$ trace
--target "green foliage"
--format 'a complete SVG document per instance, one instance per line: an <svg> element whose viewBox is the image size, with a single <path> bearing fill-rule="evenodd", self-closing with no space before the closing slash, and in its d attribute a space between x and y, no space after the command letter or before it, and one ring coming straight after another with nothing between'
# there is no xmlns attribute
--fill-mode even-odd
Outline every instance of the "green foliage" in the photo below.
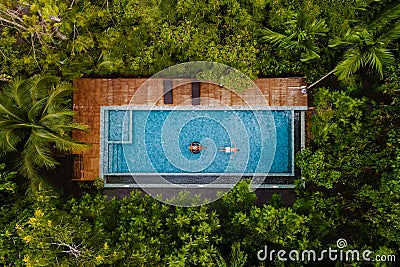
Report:
<svg viewBox="0 0 400 267"><path fill-rule="evenodd" d="M335 70L335 73L339 79L344 80L357 73L358 71L363 70L371 71L378 74L383 78L383 68L387 66L393 65L395 61L393 53L388 48L393 41L397 40L400 36L400 4L397 5L383 13L382 15L366 26L357 26L352 29L349 29L343 38L336 38L330 43L330 47L343 46L350 46L350 48L345 52L343 61L339 62Z"/></svg>
<svg viewBox="0 0 400 267"><path fill-rule="evenodd" d="M259 44L259 57L260 71L262 75L279 76L306 76L309 82L318 79L336 66L338 56L342 52L338 49L332 49L327 46L328 40L344 33L349 29L349 22L355 19L358 13L358 7L361 1L351 1L345 0L335 1L313 0L300 1L294 0L272 0L268 3L266 11L268 11L267 22L262 25L264 30L260 31L268 34L262 39L275 39L280 40L279 43L268 41L266 46L264 43Z"/></svg>
<svg viewBox="0 0 400 267"><path fill-rule="evenodd" d="M220 255L222 254L218 254L218 257L216 258L217 266L220 267L244 267L246 263L247 257L246 253L245 255L240 249L240 243L234 243L233 245L232 243L230 258L228 262Z"/></svg>
<svg viewBox="0 0 400 267"><path fill-rule="evenodd" d="M257 257L257 252L262 249L267 245L275 249L286 248L290 250L314 246L313 242L307 238L310 231L308 224L309 218L306 216L296 214L291 208L275 207L270 205L256 206L255 204L256 198L255 193L249 188L250 184L241 180L232 190L221 199L213 204L213 208L220 217L221 226L218 232L222 238L219 246L222 254L227 256L223 257L228 260L230 251L226 249L231 247L236 242L240 244L242 255L247 255L246 266L256 266L260 263Z"/></svg>
<svg viewBox="0 0 400 267"><path fill-rule="evenodd" d="M5 166L7 166L3 163L4 164L0 164L0 203L3 205L5 203L8 198L8 196L15 193L17 188L17 185L15 181L15 177L16 173L14 172L9 172L5 171Z"/></svg>
<svg viewBox="0 0 400 267"><path fill-rule="evenodd" d="M72 121L73 114L69 107L70 103L69 95L74 91L69 84L64 82L57 82L58 78L52 77L35 76L29 79L16 78L12 81L2 86L0 94L0 145L2 156L7 156L15 160L13 163L17 168L20 175L30 178L38 178L38 169L43 168L51 169L56 166L55 152L60 151L64 152L79 151L88 146L71 139L70 134L72 130L84 130L88 128Z"/></svg>
<svg viewBox="0 0 400 267"><path fill-rule="evenodd" d="M0 42L4 47L1 55L6 60L0 65L2 74L14 75L19 74L31 75L40 71L72 79L85 75L150 76L165 68L178 63L199 60L208 60L227 64L238 69L253 78L257 77L257 44L253 36L264 17L263 10L265 3L259 0L242 3L242 1L211 1L194 5L186 1L138 1L134 0L105 2L101 1L73 1L70 5L38 0L20 6L28 11L28 16L15 12L19 7L8 3L0 6L2 22L5 27L1 29ZM22 27L14 27L17 21Z"/></svg>
<svg viewBox="0 0 400 267"><path fill-rule="evenodd" d="M97 189L103 189L104 187L104 179L103 179L99 177L97 178L93 181L93 187L95 187Z"/></svg>
<svg viewBox="0 0 400 267"><path fill-rule="evenodd" d="M302 174L307 184L319 186L309 191L298 191L299 195L294 208L297 212L310 216L312 225L317 226L313 234L333 243L337 238L346 237L347 241L357 247L367 246L371 251L398 251L399 245L399 226L396 218L400 216L398 206L399 199L397 194L398 186L400 141L399 123L400 119L398 95L395 91L390 90L394 84L386 86L386 90L391 93L392 101L391 105L378 105L363 99L352 98L342 92L330 92L323 88L316 94L317 112L313 119L313 140L310 147L298 156L298 163L302 170ZM396 81L396 75L392 75L388 83Z"/></svg>
<svg viewBox="0 0 400 267"><path fill-rule="evenodd" d="M283 200L281 195L277 193L273 193L269 201L268 200L268 204L276 208L280 208L284 206Z"/></svg>
<svg viewBox="0 0 400 267"><path fill-rule="evenodd" d="M12 1L7 1L0 5L0 20L2 24L0 42L5 45L1 53L4 59L1 65L2 73L13 76L20 75L30 76L43 71L48 74L64 76L71 80L85 73L90 73L100 53L94 47L94 34L89 29L94 26L98 29L102 29L111 22L107 12L100 3L89 4L84 1L75 1L70 4L36 0L17 4ZM15 40L9 39L9 35L13 36Z"/></svg>
<svg viewBox="0 0 400 267"><path fill-rule="evenodd" d="M23 266L22 258L20 256L21 250L22 252L23 243L22 239L20 239L17 233L15 228L16 224L25 219L29 216L31 212L30 207L30 203L26 201L22 201L12 204L2 205L0 208L0 244L2 248L0 251L0 263L4 266Z"/></svg>
<svg viewBox="0 0 400 267"><path fill-rule="evenodd" d="M279 208L267 205L259 206L252 204L255 194L248 190L249 184L240 182L236 188L210 207L173 208L148 196L135 192L123 200L106 200L100 195L95 196L85 195L80 199L72 199L63 204L58 201L58 197L50 191L37 191L37 201L32 203L18 202L8 206L8 213L1 209L2 213L7 214L3 221L2 227L0 259L3 265L15 264L31 266L49 266L56 262L58 266L261 266L256 253L267 245L269 249L301 250L308 249L322 250L334 245L338 237L346 237L350 247L358 249L372 249L375 254L394 254L397 246L392 243L397 241L397 210L391 205L393 201L399 201L392 183L388 188L393 190L390 198L371 189L365 188L362 194L355 196L354 204L342 194L335 195L318 192L299 192L298 199L293 208ZM373 204L377 209L355 206L362 199ZM356 207L365 211L361 217L354 215ZM268 262L268 266L283 266L281 261ZM374 225L379 225L380 232L374 231ZM239 208L231 204L237 201Z"/></svg>
<svg viewBox="0 0 400 267"><path fill-rule="evenodd" d="M59 76L69 80L84 76L150 76L172 65L185 62L202 60L219 62L234 67L253 79L258 76L275 75L307 75L311 81L326 72L334 67L339 49L331 49L326 46L328 39L343 35L349 28L349 22L370 15L363 11L368 1L274 0L233 1L229 0L200 2L195 4L189 1L141 1L133 0L103 1L73 1L69 4L35 0L18 4L8 0L0 6L1 14L0 42L1 46L0 75L16 76L43 73ZM259 44L259 31L264 28L265 36L274 37L271 44ZM286 41L276 43L276 38Z"/></svg>
<svg viewBox="0 0 400 267"><path fill-rule="evenodd" d="M135 192L120 201L114 199L108 200L99 195L94 196L86 195L79 199L72 199L63 204L53 190L37 190L36 200L32 202L21 200L7 206L8 214L2 207L1 212L7 215L2 220L1 230L6 234L0 236L0 243L3 248L0 252L0 260L3 265L13 264L39 266L49 266L57 262L57 266L225 266L245 266L258 265L257 251L268 245L276 248L285 247L293 249L304 247L311 243L307 238L309 232L307 216L297 215L290 209L267 206L257 207L251 204L254 200L254 194L248 190L250 184L241 182L233 192L224 196L215 207L222 205L219 210L205 206L185 208L168 206L148 196ZM242 204L239 209L230 203L237 202ZM231 228L242 231L235 233ZM226 213L219 213L231 209Z"/></svg>
<svg viewBox="0 0 400 267"><path fill-rule="evenodd" d="M307 149L303 152L300 158L299 165L303 172L303 176L309 181L325 187L330 188L339 181L344 184L349 184L361 174L368 169L373 167L376 159L370 153L366 151L367 147L371 149L376 148L371 135L366 134L363 122L368 115L367 110L368 103L366 99L355 99L350 97L343 92L330 92L325 89L320 89L315 96L315 100L318 104L316 110L318 115L313 117L312 125L313 139L315 146ZM312 164L307 164L305 160L306 159Z"/></svg>
<svg viewBox="0 0 400 267"><path fill-rule="evenodd" d="M318 20L299 10L297 14L293 14L291 18L285 23L284 34L278 33L266 28L261 31L261 41L270 43L278 49L283 50L290 51L290 53L286 52L286 54L291 54L291 59L296 55L303 62L321 58L318 53L320 49L317 44L318 40L320 36L325 36L328 30L324 21L322 20Z"/></svg>
<svg viewBox="0 0 400 267"><path fill-rule="evenodd" d="M3 266L22 266L22 259L20 258L20 254L23 243L21 239L17 235L15 227L17 223L26 219L32 211L32 204L29 199L24 197L18 190L16 172L9 172L5 170L5 165L1 163L0 168L0 243L1 248L0 253L0 264Z"/></svg>
<svg viewBox="0 0 400 267"><path fill-rule="evenodd" d="M121 202L116 200L106 201L100 196L93 197L86 195L80 200L71 199L62 209L53 209L54 205L49 202L41 204L47 209L37 208L30 217L16 226L18 235L24 244L21 258L28 264L45 265L52 264L56 258L59 266L94 266L106 264L111 264L118 266L213 266L213 261L216 254L216 248L213 244L218 243L218 237L214 235L215 231L219 226L218 219L215 213L209 212L205 206L197 208L180 208L174 211L168 206L148 196L143 197L138 193L133 193Z"/></svg>

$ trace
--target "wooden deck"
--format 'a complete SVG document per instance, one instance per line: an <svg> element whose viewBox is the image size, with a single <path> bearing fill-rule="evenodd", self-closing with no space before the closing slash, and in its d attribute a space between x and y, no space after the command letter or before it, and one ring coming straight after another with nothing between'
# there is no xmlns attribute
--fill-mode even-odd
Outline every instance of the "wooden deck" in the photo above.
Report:
<svg viewBox="0 0 400 267"><path fill-rule="evenodd" d="M75 155L74 166L74 180L85 181L91 181L99 176L100 134L100 106L134 105L159 106L163 105L163 79L154 79L149 82L145 83L146 79L117 79L85 78L74 81L75 91L73 97L73 107L76 121L90 126L90 132L75 131L72 137L93 145L82 154ZM255 81L256 86L248 89L241 93L237 93L214 84L206 83L200 83L200 106L290 106L307 107L307 95L302 91L306 86L305 78L262 78ZM173 87L173 104L165 106L192 105L192 92L190 80L176 79L172 81Z"/></svg>

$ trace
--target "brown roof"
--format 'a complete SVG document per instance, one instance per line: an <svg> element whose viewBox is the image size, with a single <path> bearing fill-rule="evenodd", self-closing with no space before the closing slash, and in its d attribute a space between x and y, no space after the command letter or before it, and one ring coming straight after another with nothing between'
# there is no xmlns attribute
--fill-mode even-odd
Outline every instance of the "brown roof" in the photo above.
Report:
<svg viewBox="0 0 400 267"><path fill-rule="evenodd" d="M76 121L90 126L90 132L75 131L72 136L81 141L92 144L91 148L76 156L74 162L74 179L82 181L94 180L99 174L100 134L100 106L136 105L163 105L163 79L154 79L147 83L145 88L140 86L148 79L140 78L109 79L99 78L84 78L74 81L75 91L73 97L73 107ZM226 89L215 84L201 83L200 87L201 105L206 106L259 106L263 105L274 106L292 106L307 107L307 96L302 90L306 85L305 78L262 78L255 80L255 86L239 93ZM167 106L192 105L192 94L190 80L176 79L172 81L173 87L173 104Z"/></svg>

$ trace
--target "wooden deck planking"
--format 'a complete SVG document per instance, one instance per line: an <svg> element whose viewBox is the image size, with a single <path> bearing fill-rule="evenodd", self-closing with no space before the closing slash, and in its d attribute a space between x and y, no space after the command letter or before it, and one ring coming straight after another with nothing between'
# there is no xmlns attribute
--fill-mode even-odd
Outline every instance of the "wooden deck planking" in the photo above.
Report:
<svg viewBox="0 0 400 267"><path fill-rule="evenodd" d="M187 106L192 104L192 99L191 97L192 93L191 84L189 83L190 84L179 85L175 87L173 84L173 104L174 106L183 105Z"/></svg>
<svg viewBox="0 0 400 267"><path fill-rule="evenodd" d="M232 93L227 90L220 90L220 100L222 105L227 106L231 105L231 97Z"/></svg>
<svg viewBox="0 0 400 267"><path fill-rule="evenodd" d="M200 86L200 105L203 106L208 106L209 104L209 89L210 91L211 84L202 83Z"/></svg>
<svg viewBox="0 0 400 267"><path fill-rule="evenodd" d="M245 102L241 95L238 94L234 92L231 92L231 101L230 106L243 106L247 104Z"/></svg>

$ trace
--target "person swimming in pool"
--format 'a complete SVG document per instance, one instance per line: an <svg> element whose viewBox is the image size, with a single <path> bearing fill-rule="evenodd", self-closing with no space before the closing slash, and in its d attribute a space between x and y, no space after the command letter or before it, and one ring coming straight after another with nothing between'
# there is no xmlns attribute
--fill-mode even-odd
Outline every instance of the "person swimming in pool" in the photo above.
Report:
<svg viewBox="0 0 400 267"><path fill-rule="evenodd" d="M191 152L191 153L196 154L201 153L199 152L205 148L206 147L202 146L199 142L193 142L188 146L190 147L188 147Z"/></svg>
<svg viewBox="0 0 400 267"><path fill-rule="evenodd" d="M232 140L233 147L226 147L218 146L218 148L221 148L217 151L220 152L227 153L231 154L231 158L233 158L236 154L236 153L240 151L241 150L237 148L236 144Z"/></svg>

